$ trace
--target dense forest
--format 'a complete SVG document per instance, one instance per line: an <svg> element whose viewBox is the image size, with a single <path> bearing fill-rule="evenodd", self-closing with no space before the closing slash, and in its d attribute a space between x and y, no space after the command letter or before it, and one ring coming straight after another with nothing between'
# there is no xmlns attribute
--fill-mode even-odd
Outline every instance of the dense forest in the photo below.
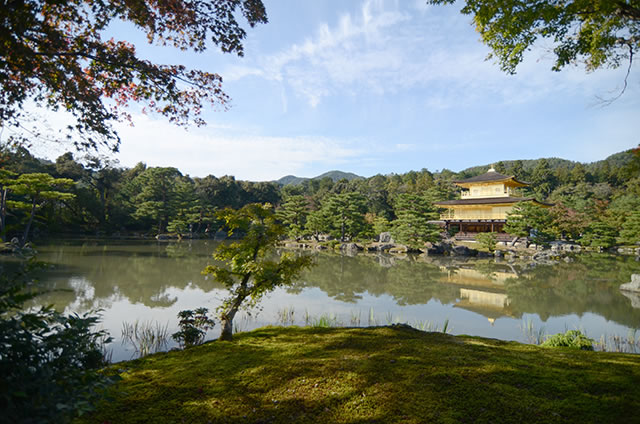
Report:
<svg viewBox="0 0 640 424"><path fill-rule="evenodd" d="M335 179L332 174L310 179L288 177L278 182L256 182L240 181L231 176L190 177L171 167L148 167L142 162L131 168L123 168L108 158L78 157L66 152L53 162L34 157L27 149L20 147L1 152L0 160L0 228L3 240L19 240L50 235L153 236L164 233L193 237L213 236L219 227L215 212L226 207L239 208L249 203L272 203L293 239L308 238L329 234L341 240L369 239L384 231L391 231L398 242L417 246L439 238L439 229L428 222L438 218L439 211L432 203L459 197L459 190L453 182L487 172L488 165L469 168L458 173L445 169L435 172L424 169L403 174L377 175L367 178L348 174L349 178ZM494 166L497 171L532 183L520 193L555 205L541 214L529 217L524 227L536 229L547 237L577 240L587 245L608 247L617 244L632 244L638 241L640 233L640 147L613 155L602 161L585 164L554 158L497 162Z"/></svg>

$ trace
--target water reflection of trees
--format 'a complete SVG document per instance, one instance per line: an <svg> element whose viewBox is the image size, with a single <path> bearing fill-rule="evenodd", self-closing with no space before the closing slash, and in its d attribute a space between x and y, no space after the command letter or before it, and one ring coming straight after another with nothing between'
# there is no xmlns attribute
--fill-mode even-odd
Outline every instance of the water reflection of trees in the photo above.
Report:
<svg viewBox="0 0 640 424"><path fill-rule="evenodd" d="M43 282L43 289L53 290L37 299L37 303L51 303L61 310L72 304L80 310L84 310L97 307L106 307L115 300L125 298L134 303L141 303L150 307L167 307L177 300L166 296L166 291L170 288L184 289L189 283L207 292L221 286L211 279L201 275L201 270L211 262L212 245L203 243L146 243L142 244L94 245L90 243L61 245L43 248L39 259L52 264L40 278ZM85 299L84 304L78 305L77 292L87 290L80 285L92 285L93 293L92 299Z"/></svg>
<svg viewBox="0 0 640 424"><path fill-rule="evenodd" d="M631 307L631 301L620 293L618 285L630 281L631 273L640 273L640 264L631 258L600 255L579 255L574 262L551 265L499 262L489 259L410 256L406 257L357 255L352 257L326 253L315 254L317 265L303 275L302 279L287 290L294 295L307 288L317 287L335 300L356 303L367 293L374 296L389 295L400 305L425 304L433 299L445 304L454 304L492 318L499 316L521 317L525 313L537 314L546 321L549 317L590 312L629 327L640 327L640 309ZM50 303L61 309L71 305L78 311L108 306L117 299L125 299L151 307L168 307L177 300L166 295L170 288L182 290L190 284L206 292L222 287L199 273L212 260L211 253L216 245L202 241L177 243L133 243L105 244L101 242L58 245L43 249L39 259L56 264L40 277L48 289L71 289L65 292L54 291L37 300L39 304ZM506 296L503 309L495 300Z"/></svg>
<svg viewBox="0 0 640 424"><path fill-rule="evenodd" d="M389 295L400 305L424 304L433 298L444 304L456 304L493 319L499 314L519 318L525 313L538 314L544 321L550 317L574 314L581 315L590 312L629 327L640 327L640 309L633 308L629 299L622 295L618 289L619 285L630 280L631 273L640 273L640 264L629 257L598 255L578 255L573 262L560 262L554 265L539 265L521 262L513 264L486 259L455 259L443 257L408 257L404 259L359 255L352 257L329 254L318 254L316 267L307 272L301 281L288 290L294 294L307 287L317 287L336 300L356 303L365 292L375 296ZM461 289L472 289L487 296L505 294L508 299L501 311L496 311L496 305L469 305L462 300Z"/></svg>
<svg viewBox="0 0 640 424"><path fill-rule="evenodd" d="M457 287L442 285L438 281L442 273L436 265L417 261L415 257L410 257L404 260L394 260L392 266L388 266L389 258L380 258L358 255L353 257L327 254L319 254L316 260L317 265L303 275L302 279L293 287L293 291L308 287L318 287L334 299L349 302L356 302L365 292L375 296L390 295L399 305L420 304L426 303L434 297L444 303L449 303L455 300L457 296Z"/></svg>
<svg viewBox="0 0 640 424"><path fill-rule="evenodd" d="M640 264L629 257L600 255L578 255L572 263L561 262L554 265L540 265L528 268L521 277L507 280L506 291L511 300L511 305L518 313L537 313L544 321L552 316L571 314L581 315L590 312L629 327L635 328L640 327L640 309L633 308L629 299L622 295L619 290L620 284L630 281L631 273L640 273Z"/></svg>

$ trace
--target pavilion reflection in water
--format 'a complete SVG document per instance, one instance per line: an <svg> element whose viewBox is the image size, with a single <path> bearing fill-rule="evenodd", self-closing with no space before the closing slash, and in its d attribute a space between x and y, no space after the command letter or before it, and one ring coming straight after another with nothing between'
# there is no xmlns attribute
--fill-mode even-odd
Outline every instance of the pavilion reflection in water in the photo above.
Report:
<svg viewBox="0 0 640 424"><path fill-rule="evenodd" d="M461 286L459 300L454 306L477 313L487 318L492 326L497 318L504 317L518 318L511 307L511 300L505 292L505 281L510 278L518 278L518 274L512 268L507 266L503 268L492 264L490 271L477 269L471 265L452 268L444 266L439 267L444 275L439 282Z"/></svg>

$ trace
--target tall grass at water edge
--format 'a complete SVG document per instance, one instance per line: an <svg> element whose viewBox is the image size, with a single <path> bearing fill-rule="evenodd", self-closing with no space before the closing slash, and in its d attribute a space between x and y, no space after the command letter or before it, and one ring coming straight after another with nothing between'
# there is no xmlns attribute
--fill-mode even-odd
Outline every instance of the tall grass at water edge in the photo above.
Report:
<svg viewBox="0 0 640 424"><path fill-rule="evenodd" d="M133 323L123 322L121 334L122 336L122 345L130 344L134 349L134 355L141 357L164 350L168 347L168 339L169 335L168 328L168 323L164 325L158 322L154 322L148 321L144 322L137 320Z"/></svg>
<svg viewBox="0 0 640 424"><path fill-rule="evenodd" d="M609 335L605 334L601 335L600 339L595 341L593 345L594 350L605 352L630 353L636 354L640 353L640 335L638 329L629 329L626 337L617 334ZM544 326L536 328L533 320L527 319L522 322L521 329L528 344L540 345L552 335L546 333ZM585 330L579 329L579 331L586 335ZM565 328L565 331L569 329Z"/></svg>

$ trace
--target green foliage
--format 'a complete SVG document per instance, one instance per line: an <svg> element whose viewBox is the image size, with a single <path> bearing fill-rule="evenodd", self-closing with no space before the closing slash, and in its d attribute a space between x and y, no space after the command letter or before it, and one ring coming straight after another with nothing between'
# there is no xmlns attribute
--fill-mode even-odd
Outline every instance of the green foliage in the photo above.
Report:
<svg viewBox="0 0 640 424"><path fill-rule="evenodd" d="M134 217L139 218L152 220L157 222L157 233L163 233L165 224L169 221L169 217L175 213L176 206L178 181L181 176L180 172L175 168L166 168L155 167L146 169L131 182L134 189L134 195L132 202L135 209Z"/></svg>
<svg viewBox="0 0 640 424"><path fill-rule="evenodd" d="M183 310L178 313L180 331L177 332L172 335L173 339L177 341L182 348L189 348L201 344L204 340L207 331L215 326L215 322L210 318L208 316L208 309L203 307L192 310Z"/></svg>
<svg viewBox="0 0 640 424"><path fill-rule="evenodd" d="M596 221L591 223L585 230L583 235L579 241L582 245L586 246L604 248L608 248L616 245L617 231L609 224L603 221Z"/></svg>
<svg viewBox="0 0 640 424"><path fill-rule="evenodd" d="M560 333L549 337L540 345L544 347L566 347L590 351L594 350L593 345L595 341L587 337L579 330L569 330L564 333Z"/></svg>
<svg viewBox="0 0 640 424"><path fill-rule="evenodd" d="M507 217L507 221L504 227L505 232L520 237L529 237L532 242L536 244L543 245L549 242L553 238L551 234L552 227L552 219L548 209L537 205L532 202L523 202L516 205Z"/></svg>
<svg viewBox="0 0 640 424"><path fill-rule="evenodd" d="M525 53L541 38L548 39L554 42L555 63L552 69L557 71L566 66L581 61L589 71L603 67L618 67L624 61L631 61L632 51L640 50L640 6L636 0L578 1L559 2L551 0L524 2L517 0L465 0L461 13L473 16L474 23L483 40L492 50L492 55L496 57L504 71L514 74L518 64L522 61ZM454 3L454 0L428 0L433 4Z"/></svg>
<svg viewBox="0 0 640 424"><path fill-rule="evenodd" d="M549 211L552 221L552 231L555 237L560 239L564 238L568 238L572 240L577 240L588 225L590 220L586 214L578 212L574 209L565 206L561 203L556 203Z"/></svg>
<svg viewBox="0 0 640 424"><path fill-rule="evenodd" d="M23 302L34 297L36 293L25 291L25 279L29 275L24 273L22 277L9 278L5 275L1 278L0 293L0 373L2 380L0 387L0 407L3 421L13 423L66 422L93 409L94 403L102 397L104 389L116 380L98 371L105 365L102 346L111 340L105 331L93 331L99 321L98 317L90 314L78 315L64 315L57 312L50 306L27 312L22 309Z"/></svg>
<svg viewBox="0 0 640 424"><path fill-rule="evenodd" d="M309 206L305 197L301 195L294 195L287 198L281 207L277 214L278 217L283 224L289 228L288 235L297 240L301 238L305 233L304 229L306 224L307 217L309 213Z"/></svg>
<svg viewBox="0 0 640 424"><path fill-rule="evenodd" d="M59 190L67 189L74 184L73 180L65 178L57 178L45 173L30 173L20 175L7 186L9 190L16 195L25 197L26 202L13 202L11 206L28 210L28 216L21 242L22 246L26 243L28 239L30 229L36 212L49 202L69 200L75 197L72 193L64 192Z"/></svg>
<svg viewBox="0 0 640 424"><path fill-rule="evenodd" d="M364 218L366 210L366 199L360 193L340 193L332 196L328 198L323 207L324 214L328 218L330 227L330 232L334 237L338 238L342 241L351 240L368 231L369 227Z"/></svg>
<svg viewBox="0 0 640 424"><path fill-rule="evenodd" d="M494 252L496 248L497 243L496 232L487 232L485 233L478 233L475 238L475 239L482 247L490 252Z"/></svg>
<svg viewBox="0 0 640 424"><path fill-rule="evenodd" d="M213 256L215 260L223 262L225 266L211 265L206 267L203 273L210 274L227 288L229 293L218 309L223 328L220 336L222 340L231 340L233 335L233 320L240 307L248 309L256 306L263 296L278 287L291 284L304 269L311 266L312 260L308 255L296 256L290 253L284 253L275 261L270 255L285 232L284 228L277 220L271 205L250 204L238 210L226 209L218 213L218 218L222 221L230 236L237 232L243 236L239 241L219 244Z"/></svg>
<svg viewBox="0 0 640 424"><path fill-rule="evenodd" d="M619 242L627 244L636 244L640 243L640 210L636 210L631 213L627 218L623 225L619 235Z"/></svg>
<svg viewBox="0 0 640 424"><path fill-rule="evenodd" d="M397 197L395 207L397 219L392 222L392 228L391 232L395 241L406 245L412 248L423 248L426 242L436 242L440 237L440 229L435 225L427 221L437 219L438 215L430 201L423 197L411 194L402 194Z"/></svg>

